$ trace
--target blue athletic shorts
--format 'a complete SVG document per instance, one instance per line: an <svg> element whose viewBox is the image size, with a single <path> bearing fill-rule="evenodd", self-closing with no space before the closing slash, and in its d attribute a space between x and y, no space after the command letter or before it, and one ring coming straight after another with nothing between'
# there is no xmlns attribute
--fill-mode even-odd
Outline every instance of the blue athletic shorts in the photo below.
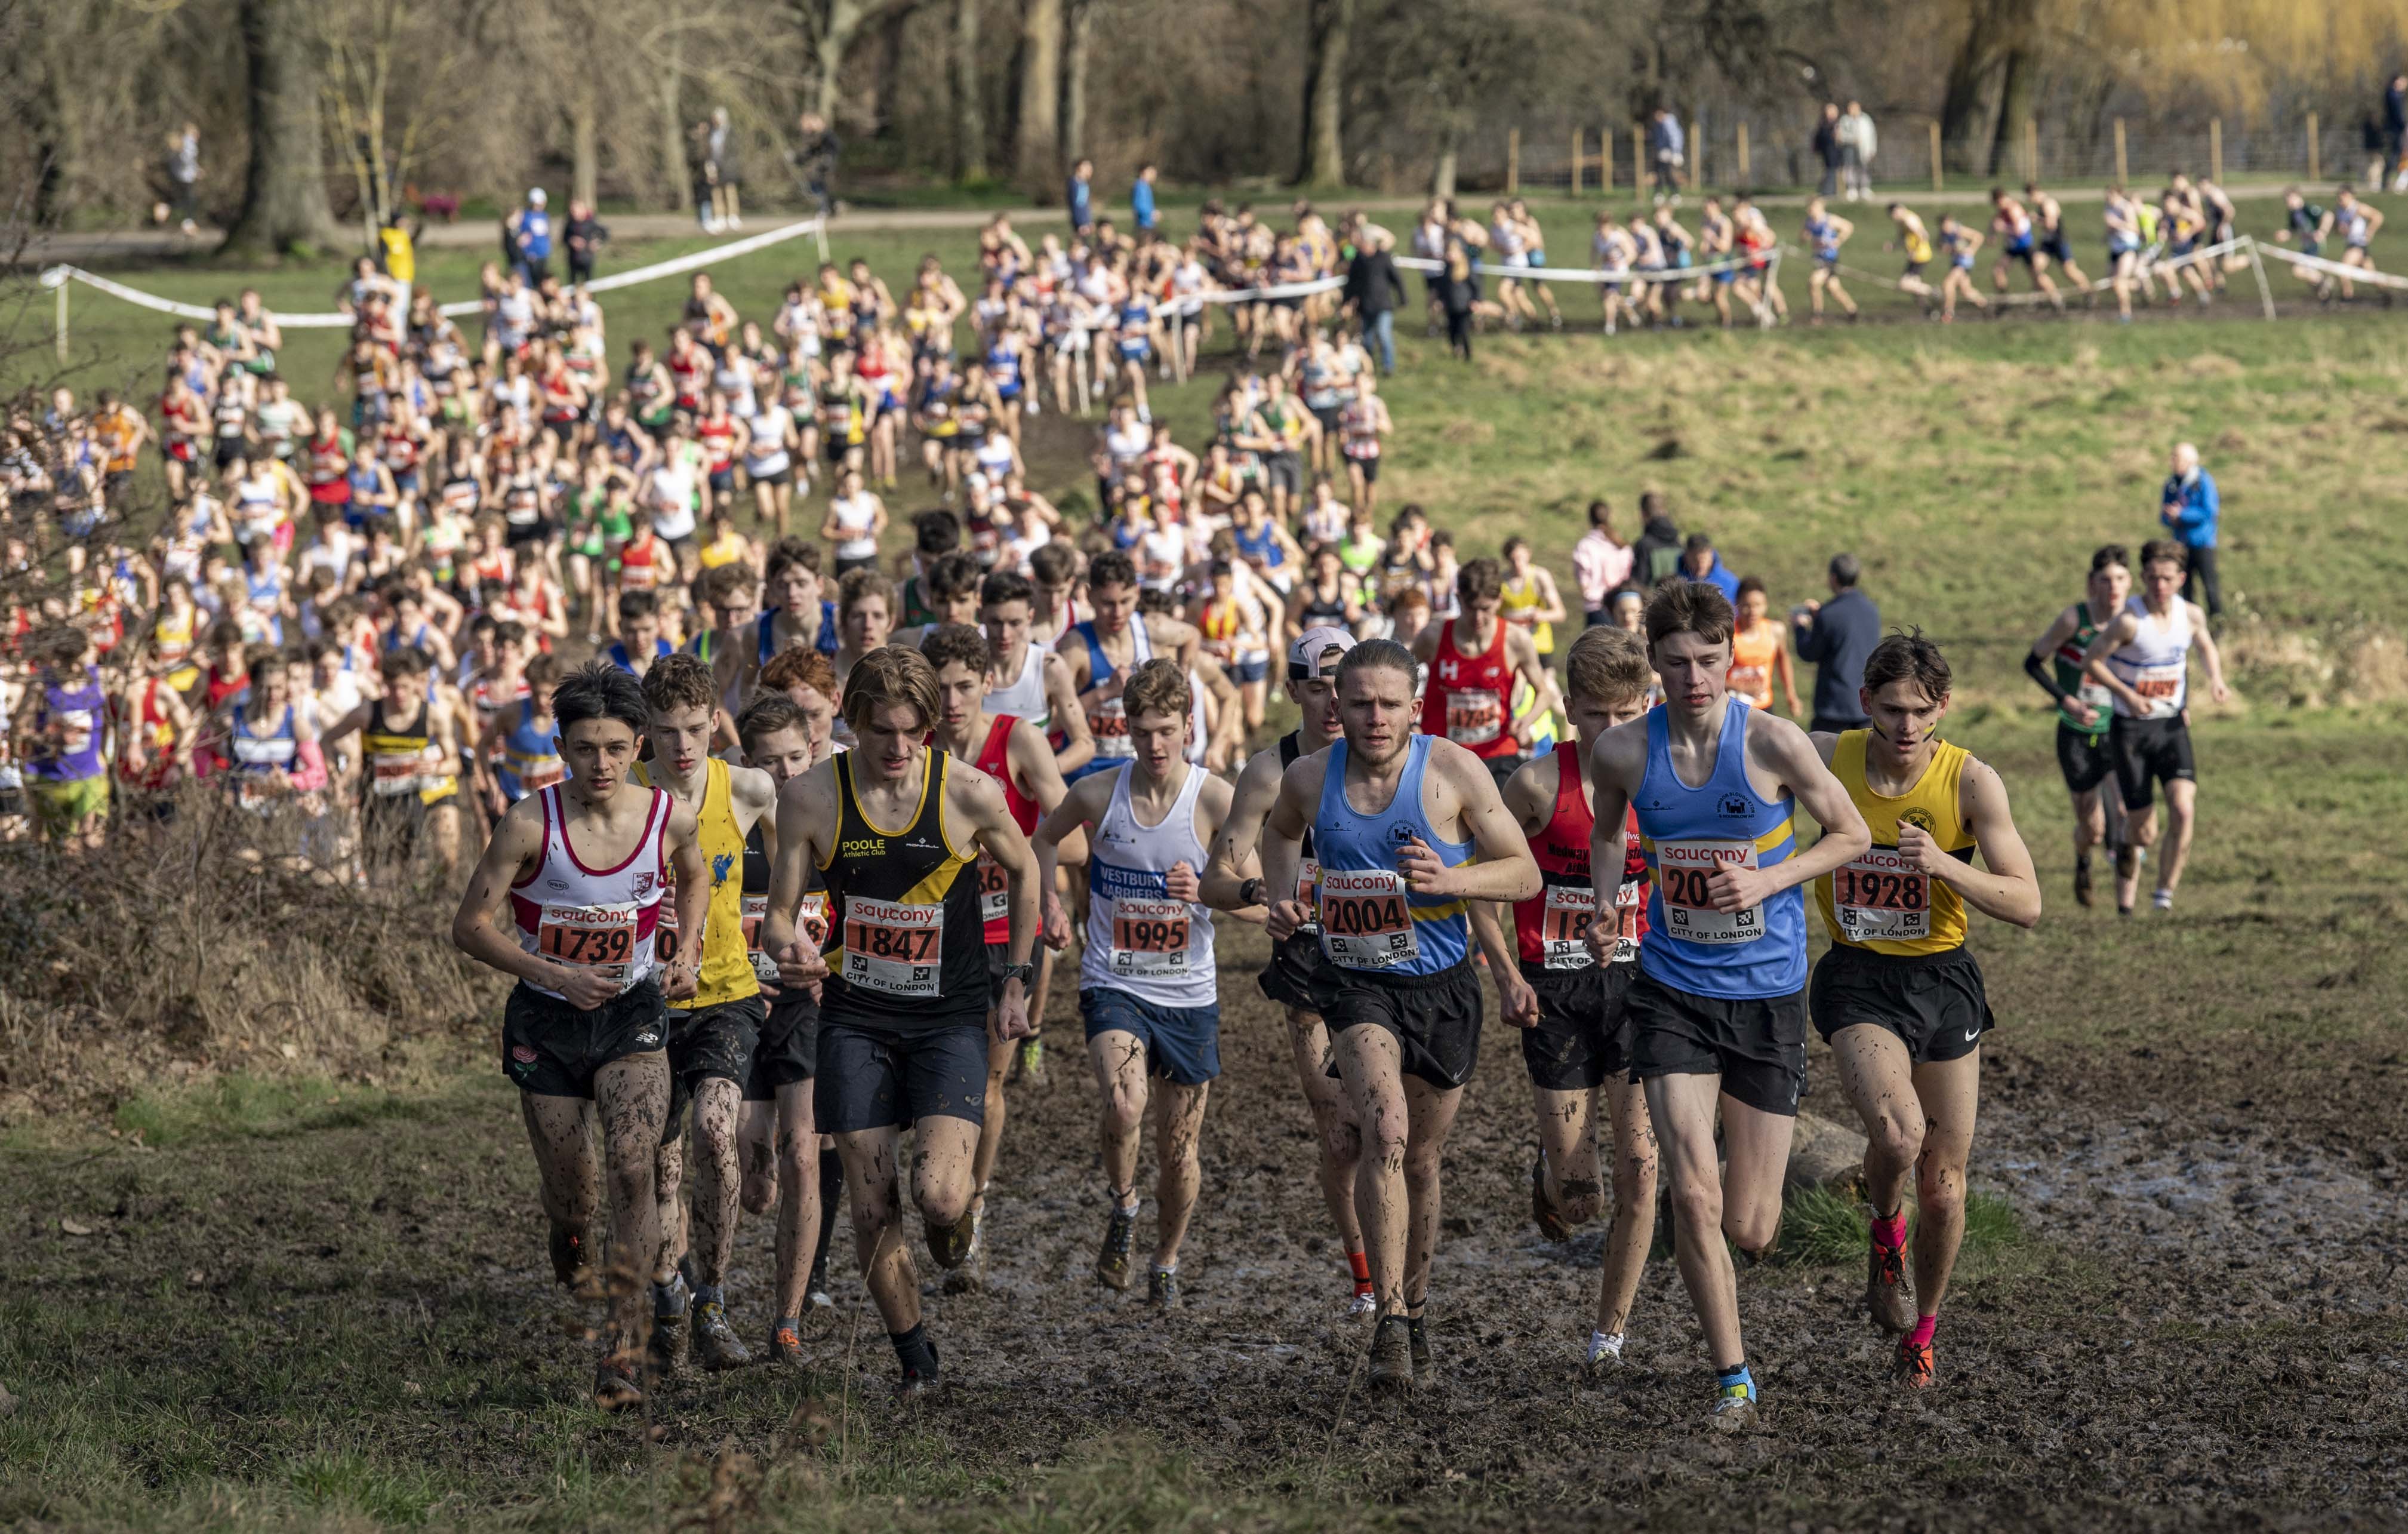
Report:
<svg viewBox="0 0 2408 1534"><path fill-rule="evenodd" d="M1154 1005L1124 991L1099 988L1081 991L1081 1007L1086 1036L1090 1040L1106 1032L1120 1031L1134 1035L1147 1050L1149 1074L1186 1086L1203 1085L1221 1074L1218 1043L1219 1015L1218 1006L1184 1008Z"/></svg>

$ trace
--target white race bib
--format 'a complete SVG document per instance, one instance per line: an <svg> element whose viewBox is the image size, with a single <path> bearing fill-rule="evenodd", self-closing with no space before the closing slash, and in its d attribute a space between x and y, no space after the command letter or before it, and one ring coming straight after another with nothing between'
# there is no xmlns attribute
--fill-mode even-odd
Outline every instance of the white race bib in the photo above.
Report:
<svg viewBox="0 0 2408 1534"><path fill-rule="evenodd" d="M1897 848L1875 846L1832 873L1833 905L1842 935L1856 942L1918 940L1930 936L1929 876L1909 865Z"/></svg>
<svg viewBox="0 0 2408 1534"><path fill-rule="evenodd" d="M1636 962L1641 943L1639 925L1643 909L1645 879L1625 880L1617 887L1615 903L1618 927L1617 943L1613 962L1624 963Z"/></svg>
<svg viewBox="0 0 2408 1534"><path fill-rule="evenodd" d="M1191 912L1187 903L1179 900L1122 898L1112 904L1110 948L1107 958L1108 971L1117 977L1139 978L1182 977L1188 975Z"/></svg>
<svg viewBox="0 0 2408 1534"><path fill-rule="evenodd" d="M992 922L1006 919L1009 914L1010 897L1008 879L1002 868L982 851L976 861L981 901L981 916L983 922Z"/></svg>
<svg viewBox="0 0 2408 1534"><path fill-rule="evenodd" d="M902 904L851 896L844 913L842 979L895 996L936 998L939 994L944 908L937 904Z"/></svg>
<svg viewBox="0 0 2408 1534"><path fill-rule="evenodd" d="M545 905L539 915L537 949L542 956L571 966L592 970L624 991L639 977L637 970L638 905L634 903L587 906Z"/></svg>
<svg viewBox="0 0 2408 1534"><path fill-rule="evenodd" d="M1504 721L1503 699L1498 691L1486 689L1455 689L1447 694L1446 719L1447 739L1459 745L1473 746L1496 741L1502 731Z"/></svg>
<svg viewBox="0 0 2408 1534"><path fill-rule="evenodd" d="M1406 879L1400 873L1388 870L1324 870L1320 876L1319 901L1325 954L1335 963L1354 969L1380 969L1412 962L1418 956L1417 939L1411 915Z"/></svg>
<svg viewBox="0 0 2408 1534"><path fill-rule="evenodd" d="M1761 904L1728 913L1713 909L1707 889L1712 876L1722 868L1758 868L1756 846L1752 840L1688 839L1657 841L1656 882L1662 898L1666 935L1698 944L1721 945L1759 941L1766 933Z"/></svg>
<svg viewBox="0 0 2408 1534"><path fill-rule="evenodd" d="M1586 944L1587 933L1596 913L1594 891L1589 886L1548 885L1544 888L1540 933L1545 970L1583 970L1595 964Z"/></svg>

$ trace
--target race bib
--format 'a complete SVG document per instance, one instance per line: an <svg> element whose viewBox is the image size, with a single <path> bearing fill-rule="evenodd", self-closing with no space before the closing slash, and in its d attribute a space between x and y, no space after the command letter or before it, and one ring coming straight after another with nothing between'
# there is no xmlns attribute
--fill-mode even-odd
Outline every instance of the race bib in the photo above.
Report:
<svg viewBox="0 0 2408 1534"><path fill-rule="evenodd" d="M936 998L939 992L944 907L937 904L904 904L851 896L845 906L842 945L843 980L893 996Z"/></svg>
<svg viewBox="0 0 2408 1534"><path fill-rule="evenodd" d="M1484 689L1459 689L1449 692L1446 712L1447 739L1468 746L1483 745L1498 739L1504 721L1503 699L1498 692Z"/></svg>
<svg viewBox="0 0 2408 1534"><path fill-rule="evenodd" d="M89 749L93 739L97 717L93 710L63 710L50 717L51 732L62 754L79 754Z"/></svg>
<svg viewBox="0 0 2408 1534"><path fill-rule="evenodd" d="M1306 858L1299 861L1294 899L1309 911L1317 911L1322 869L1316 860ZM1318 931L1318 924L1316 920L1301 924L1298 931Z"/></svg>
<svg viewBox="0 0 2408 1534"><path fill-rule="evenodd" d="M520 785L526 794L533 794L565 780L565 765L557 759L546 759L545 763L520 774Z"/></svg>
<svg viewBox="0 0 2408 1534"><path fill-rule="evenodd" d="M1586 886L1548 884L1544 889L1540 931L1544 968L1551 971L1585 969L1595 963L1585 941L1596 912L1594 890Z"/></svg>
<svg viewBox="0 0 2408 1534"><path fill-rule="evenodd" d="M269 779L263 774L246 773L237 777L236 784L236 799L237 806L244 810L262 815L272 814L280 796L275 792Z"/></svg>
<svg viewBox="0 0 2408 1534"><path fill-rule="evenodd" d="M803 896L796 914L797 926L802 938L815 949L824 946L829 931L828 896L824 890L812 890Z"/></svg>
<svg viewBox="0 0 2408 1534"><path fill-rule="evenodd" d="M1748 665L1733 665L1727 673L1727 683L1730 695L1755 705L1757 699L1768 692L1770 673L1766 667Z"/></svg>
<svg viewBox="0 0 2408 1534"><path fill-rule="evenodd" d="M1406 880L1399 872L1382 870L1322 870L1319 888L1324 952L1335 964L1356 969L1380 969L1409 962L1418 956L1417 937L1411 916Z"/></svg>
<svg viewBox="0 0 2408 1534"><path fill-rule="evenodd" d="M1623 881L1617 888L1615 901L1617 922L1617 946L1612 962L1623 963L1636 962L1641 945L1640 922L1642 917L1645 883L1643 879Z"/></svg>
<svg viewBox="0 0 2408 1534"><path fill-rule="evenodd" d="M2129 685L2148 706L2144 717L2155 718L2174 717L2180 711L2180 700L2185 679L2185 668L2179 664L2173 666L2146 668L2138 673Z"/></svg>
<svg viewBox="0 0 2408 1534"><path fill-rule="evenodd" d="M1122 898L1113 903L1111 933L1112 945L1107 958L1109 971L1117 977L1168 977L1187 976L1191 913L1187 903L1179 900Z"/></svg>
<svg viewBox="0 0 2408 1534"><path fill-rule="evenodd" d="M377 755L371 759L371 790L377 797L395 797L419 791L422 786L422 760L415 756Z"/></svg>
<svg viewBox="0 0 2408 1534"><path fill-rule="evenodd" d="M1086 716L1098 758L1133 758L1134 748L1128 738L1128 727L1124 701L1118 697L1096 700L1087 708Z"/></svg>
<svg viewBox="0 0 2408 1534"><path fill-rule="evenodd" d="M629 904L591 906L543 906L539 919L537 948L539 954L561 963L592 970L624 990L638 977L636 966L638 904Z"/></svg>
<svg viewBox="0 0 2408 1534"><path fill-rule="evenodd" d="M1664 932L1672 937L1698 944L1718 945L1755 942L1765 936L1765 925L1761 904L1728 913L1713 909L1708 888L1713 874L1725 867L1754 869L1759 866L1754 841L1695 839L1656 842L1656 881L1663 902Z"/></svg>
<svg viewBox="0 0 2408 1534"><path fill-rule="evenodd" d="M1927 938L1930 935L1929 878L1924 872L1909 865L1897 848L1875 846L1832 873L1833 905L1842 935L1856 942L1909 941Z"/></svg>
<svg viewBox="0 0 2408 1534"><path fill-rule="evenodd" d="M1008 878L1003 869L982 851L976 863L982 921L990 923L1006 919L1009 914L1010 897Z"/></svg>

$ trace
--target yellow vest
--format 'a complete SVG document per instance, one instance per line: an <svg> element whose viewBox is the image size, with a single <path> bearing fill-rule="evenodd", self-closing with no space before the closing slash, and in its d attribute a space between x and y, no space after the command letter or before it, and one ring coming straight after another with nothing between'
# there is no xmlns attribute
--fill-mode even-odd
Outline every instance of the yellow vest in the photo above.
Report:
<svg viewBox="0 0 2408 1534"><path fill-rule="evenodd" d="M379 231L380 241L382 248L386 271L395 282L405 284L414 284L414 242L406 229L389 224Z"/></svg>
<svg viewBox="0 0 2408 1534"><path fill-rule="evenodd" d="M1867 852L1815 882L1815 896L1833 943L1892 956L1929 955L1961 948L1968 928L1962 900L1951 886L1903 864L1897 850L1900 823L1916 825L1932 837L1942 851L1970 861L1975 842L1959 811L1960 779L1970 754L1960 746L1940 741L1921 777L1906 794L1894 798L1876 793L1867 786L1865 767L1869 731L1854 730L1840 734L1829 766L1868 824L1873 844Z"/></svg>
<svg viewBox="0 0 2408 1534"><path fill-rule="evenodd" d="M708 760L706 782L696 811L698 840L711 880L696 994L678 1005L683 1009L699 1010L758 995L760 987L748 953L742 920L742 869L745 839L733 810L727 762L713 757ZM673 869L665 887L659 927L664 933L676 932ZM665 787L654 780L648 763L638 763L637 776L649 787Z"/></svg>

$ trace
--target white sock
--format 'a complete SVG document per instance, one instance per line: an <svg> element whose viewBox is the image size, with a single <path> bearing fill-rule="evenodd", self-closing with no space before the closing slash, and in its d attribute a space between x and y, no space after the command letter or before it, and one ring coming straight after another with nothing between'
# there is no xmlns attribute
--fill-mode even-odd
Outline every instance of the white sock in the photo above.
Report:
<svg viewBox="0 0 2408 1534"><path fill-rule="evenodd" d="M1611 1334L1591 1330L1588 1348L1588 1362L1593 1363L1609 1354L1618 1360L1621 1356L1625 1343L1625 1335L1620 1333Z"/></svg>

